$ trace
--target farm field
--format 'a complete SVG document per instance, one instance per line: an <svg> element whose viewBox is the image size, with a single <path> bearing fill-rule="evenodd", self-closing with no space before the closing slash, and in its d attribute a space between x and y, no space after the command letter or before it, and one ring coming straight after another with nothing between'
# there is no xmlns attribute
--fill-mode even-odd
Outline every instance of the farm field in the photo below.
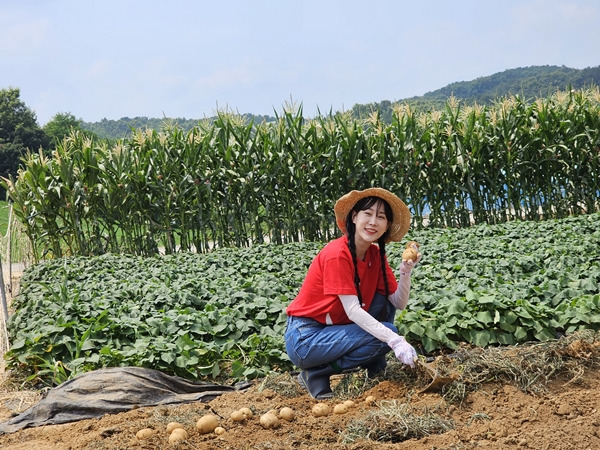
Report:
<svg viewBox="0 0 600 450"><path fill-rule="evenodd" d="M138 259L112 256L48 262L26 270L11 327L13 344L0 394L0 422L37 402L40 392L24 389L10 374L17 362L37 361L41 383L56 384L75 373L107 364L107 355L132 364L134 355L145 365L192 378L229 383L248 376L253 384L247 391L224 394L207 403L149 407L67 424L46 426L0 435L0 448L93 449L149 448L256 449L329 448L352 449L464 449L487 448L583 449L600 447L599 433L600 375L599 295L600 269L599 214L540 222L520 222L467 229L421 230L410 235L422 244L423 262L415 271L410 307L397 318L401 330L423 353L435 359L432 365L447 381L426 391L433 374L424 368L410 369L391 361L385 376L369 382L361 371L336 377L332 406L350 398L356 403L347 413L315 418L310 411L316 402L298 388L281 351L282 309L296 290L318 245L309 243L224 250L207 255L163 257L143 266ZM257 417L272 409L280 410L285 405L295 410L297 418L274 429L263 429ZM197 419L208 412L218 415L226 433L201 435L194 427ZM174 420L186 427L190 438L176 446L170 445L164 427ZM254 417L241 423L231 421L230 414L243 406L253 409ZM140 342L135 353L125 341L123 332L134 329ZM151 427L155 434L148 440L136 439L136 431ZM389 259L394 267L401 247L388 246ZM45 322L59 311L61 315L60 329ZM189 334L171 347L169 333L181 336ZM214 312L228 307L229 322ZM201 359L211 354L212 366ZM376 397L374 404L365 401L368 396ZM241 308L244 318L234 315ZM99 313L109 308L114 314Z"/></svg>
<svg viewBox="0 0 600 450"><path fill-rule="evenodd" d="M567 371L552 379L537 393L525 393L511 380L485 382L459 405L446 401L442 392L419 393L424 381L420 376L404 382L382 380L358 397L352 398L357 404L345 414L331 414L326 417L314 418L310 410L316 402L303 392L289 398L272 389L262 389L260 379L246 392L227 393L208 403L196 403L135 409L131 411L67 424L38 427L0 436L0 447L7 450L22 450L34 448L58 450L75 449L245 449L415 449L419 450L444 449L591 449L600 447L598 432L600 395L599 349L597 336L591 340L573 340L562 355L570 361L572 372ZM290 422L282 420L278 429L265 429L260 426L258 414L286 406L291 407L297 416ZM227 430L222 436L198 434L194 426L199 417L209 413L221 416L220 425ZM165 426L172 421L180 422L189 432L189 439L177 445L169 444ZM442 432L433 428L430 435L403 438L404 433L422 432L435 425L428 414L450 424L451 428ZM256 415L243 423L235 423L229 418L230 414L244 406L252 409ZM151 427L156 433L148 440L137 440L136 431ZM366 425L373 434L372 438L345 442L354 432L364 436ZM396 412L400 403L416 416L404 416ZM294 380L285 378L274 386L282 387ZM364 400L371 394L377 401L369 406ZM9 412L4 406L0 411L0 418L6 417ZM331 408L342 399L328 400Z"/></svg>

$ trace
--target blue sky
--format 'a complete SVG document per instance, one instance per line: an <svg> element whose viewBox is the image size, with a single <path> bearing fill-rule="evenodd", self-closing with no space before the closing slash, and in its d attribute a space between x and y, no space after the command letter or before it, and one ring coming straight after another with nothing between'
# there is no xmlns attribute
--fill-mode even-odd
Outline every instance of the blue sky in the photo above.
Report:
<svg viewBox="0 0 600 450"><path fill-rule="evenodd" d="M397 100L426 93L456 81L467 81L508 69L536 65L560 65L581 69L600 65L600 3L596 0L410 0L255 0L251 1L133 0L0 0L0 88L19 87L22 101L35 112L41 126L58 113L69 113L87 122L136 116L199 119L224 109L245 113L273 115L289 104L302 104L305 116L350 109L354 104Z"/></svg>

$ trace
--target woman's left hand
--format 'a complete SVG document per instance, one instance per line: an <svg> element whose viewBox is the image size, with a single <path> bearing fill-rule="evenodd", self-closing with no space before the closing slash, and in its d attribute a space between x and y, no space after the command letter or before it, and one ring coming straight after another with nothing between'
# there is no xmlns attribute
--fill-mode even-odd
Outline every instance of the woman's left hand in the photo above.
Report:
<svg viewBox="0 0 600 450"><path fill-rule="evenodd" d="M414 368L415 364L415 360L417 360L417 354L413 346L408 343L403 336L399 336L394 339L388 344L394 352L397 359L401 361L401 362Z"/></svg>

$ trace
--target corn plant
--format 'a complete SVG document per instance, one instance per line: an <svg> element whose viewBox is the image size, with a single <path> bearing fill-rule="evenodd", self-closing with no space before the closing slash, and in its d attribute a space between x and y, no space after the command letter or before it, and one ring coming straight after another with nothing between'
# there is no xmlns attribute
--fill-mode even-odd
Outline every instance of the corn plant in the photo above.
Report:
<svg viewBox="0 0 600 450"><path fill-rule="evenodd" d="M412 211L412 227L464 227L480 223L491 224L520 219L534 220L595 212L600 206L600 94L598 88L561 93L530 102L518 97L506 97L491 106L464 106L451 97L442 111L415 111L404 105L395 108L391 122L384 122L377 110L361 121L342 113L306 119L297 105L287 105L274 123L253 123L223 110L213 120L204 120L187 133L170 124L161 131L135 130L131 137L110 145L92 140L75 132L58 144L53 154L28 153L16 179L3 180L14 209L35 249L37 259L70 255L96 255L109 252L148 255L186 251L206 252L216 247L244 247L269 241L280 244L306 240L327 240L338 235L332 212L335 200L350 190L378 186L388 188L405 200Z"/></svg>

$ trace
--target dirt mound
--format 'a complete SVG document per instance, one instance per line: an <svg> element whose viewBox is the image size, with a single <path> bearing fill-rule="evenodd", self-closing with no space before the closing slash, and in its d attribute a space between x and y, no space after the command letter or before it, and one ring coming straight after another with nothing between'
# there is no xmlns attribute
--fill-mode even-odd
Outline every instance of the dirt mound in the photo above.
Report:
<svg viewBox="0 0 600 450"><path fill-rule="evenodd" d="M286 374L257 381L248 391L226 393L207 403L192 403L174 406L148 407L67 424L31 428L0 436L0 449L119 449L130 448L153 449L170 448L193 449L392 449L472 449L479 448L502 449L524 448L545 449L600 449L600 368L600 353L597 336L590 334L583 338L515 348L466 351L453 358L440 358L437 362L440 372L455 374L454 381L433 392L423 391L431 380L431 374L391 364L385 376L377 381L368 380L362 372L338 376L335 381L336 398L326 401L331 407L350 398L356 403L344 414L331 414L325 417L315 417L310 410L318 402L299 390L293 378ZM260 424L259 415L288 406L295 411L294 421L280 420L279 428L265 429ZM194 426L199 417L208 413L219 415L224 434L200 434ZM187 440L175 445L169 444L166 425L175 421L183 425L190 435ZM15 403L17 392L9 403L7 392L0 408L0 420L5 420L18 409ZM229 414L243 407L249 407L254 413L254 417L235 423ZM144 428L155 430L150 439L136 439L136 432ZM375 402L366 401L371 395Z"/></svg>

